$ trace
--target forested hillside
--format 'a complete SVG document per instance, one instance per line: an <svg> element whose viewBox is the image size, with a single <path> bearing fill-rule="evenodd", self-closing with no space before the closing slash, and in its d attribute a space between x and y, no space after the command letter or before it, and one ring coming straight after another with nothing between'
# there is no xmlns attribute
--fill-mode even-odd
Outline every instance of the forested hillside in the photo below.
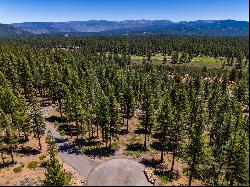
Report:
<svg viewBox="0 0 250 187"><path fill-rule="evenodd" d="M59 22L31 22L17 23L11 24L16 28L24 30L34 34L66 34L66 33L74 35L77 34L85 34L90 33L106 35L116 34L120 35L123 34L136 35L140 34L163 35L195 35L200 36L204 35L209 36L245 36L249 35L249 22L245 21L227 20L208 20L186 21L174 22L167 20L131 20L119 21L97 20L92 20L88 21L81 21Z"/></svg>
<svg viewBox="0 0 250 187"><path fill-rule="evenodd" d="M249 37L177 37L151 36L145 37L139 36L95 37L35 37L4 39L0 39L0 153L3 164L8 157L15 164L15 151L22 144L22 140L27 140L34 136L40 149L44 149L40 139L44 135L45 125L39 108L46 104L37 100L45 98L58 105L60 129L62 134L80 141L83 149L87 145L99 139L105 150L117 152L115 145L125 146L128 154L146 154L151 157L149 150L157 151L160 155L159 164L153 167L155 173L163 180L175 181L182 175L188 176L188 185L192 185L194 180L198 180L207 185L249 185L249 179L249 76ZM133 119L138 115L139 129L144 138L137 141L136 137L126 142L119 141L126 136L133 137L129 120ZM203 59L211 58L218 60L219 68L212 68L207 65L203 66L188 66L194 58ZM181 162L186 165L182 174L178 173L176 162ZM163 60L158 64L153 64L155 55L162 56ZM163 159L165 154L171 155L171 162L166 164ZM142 61L133 59L142 57Z"/></svg>
<svg viewBox="0 0 250 187"><path fill-rule="evenodd" d="M23 35L28 36L32 34L26 31L24 31L20 29L16 28L11 25L7 24L1 24L0 22L0 37L4 37L17 36L25 36Z"/></svg>

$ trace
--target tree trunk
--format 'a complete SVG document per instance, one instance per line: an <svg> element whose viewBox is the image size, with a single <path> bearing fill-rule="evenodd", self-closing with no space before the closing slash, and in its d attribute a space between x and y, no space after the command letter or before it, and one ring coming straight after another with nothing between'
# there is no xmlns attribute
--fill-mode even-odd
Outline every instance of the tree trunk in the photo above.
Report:
<svg viewBox="0 0 250 187"><path fill-rule="evenodd" d="M41 139L39 133L38 135L39 147L40 150L42 150Z"/></svg>
<svg viewBox="0 0 250 187"><path fill-rule="evenodd" d="M3 164L5 163L5 161L3 153L1 151L1 156Z"/></svg>
<svg viewBox="0 0 250 187"><path fill-rule="evenodd" d="M73 138L72 127L70 124L70 130L71 140Z"/></svg>
<svg viewBox="0 0 250 187"><path fill-rule="evenodd" d="M37 125L36 133L39 143L39 149L42 150L42 147L40 137L40 132L38 128L38 127ZM35 119L36 119L36 118L35 117Z"/></svg>
<svg viewBox="0 0 250 187"><path fill-rule="evenodd" d="M110 134L110 140L109 147L111 150L112 146L112 136Z"/></svg>
<svg viewBox="0 0 250 187"><path fill-rule="evenodd" d="M191 186L192 183L193 173L195 165L196 157L196 153L193 157L192 161L191 170L189 177L189 181L188 186Z"/></svg>
<svg viewBox="0 0 250 187"><path fill-rule="evenodd" d="M145 127L145 135L144 144L144 148L147 149L147 144L146 146L147 138L147 127Z"/></svg>
<svg viewBox="0 0 250 187"><path fill-rule="evenodd" d="M129 125L128 120L129 122L128 115L127 118L127 132L129 132Z"/></svg>
<svg viewBox="0 0 250 187"><path fill-rule="evenodd" d="M77 129L76 127L77 130L76 132L77 136L76 138L78 141L79 128L79 123L77 119L76 124Z"/></svg>
<svg viewBox="0 0 250 187"><path fill-rule="evenodd" d="M97 139L99 137L98 132L99 128L98 130L98 123L97 126Z"/></svg>
<svg viewBox="0 0 250 187"><path fill-rule="evenodd" d="M62 106L61 99L58 100L59 104L59 107L61 119L63 118L62 113Z"/></svg>
<svg viewBox="0 0 250 187"><path fill-rule="evenodd" d="M14 160L13 149L11 149L11 156L12 164L14 164Z"/></svg>
<svg viewBox="0 0 250 187"><path fill-rule="evenodd" d="M88 133L89 139L88 140L90 144L91 134L90 130L91 130L90 124L88 124Z"/></svg>
<svg viewBox="0 0 250 187"><path fill-rule="evenodd" d="M172 163L170 171L172 173L174 169L175 158L176 152L176 147L175 145L173 152L172 159Z"/></svg>
<svg viewBox="0 0 250 187"><path fill-rule="evenodd" d="M175 141L174 139L175 142L173 143L175 143L172 157L172 161L171 170L170 169L171 173L172 173L174 169L175 159L177 147L177 136L175 136Z"/></svg>
<svg viewBox="0 0 250 187"><path fill-rule="evenodd" d="M112 146L112 127L111 129L112 125L110 123L109 128L110 135L109 140L110 140L109 147L111 150Z"/></svg>
<svg viewBox="0 0 250 187"><path fill-rule="evenodd" d="M102 142L106 141L104 139L105 134L104 136L104 127L102 127Z"/></svg>
<svg viewBox="0 0 250 187"><path fill-rule="evenodd" d="M94 135L92 123L91 124L91 132L92 137L93 139Z"/></svg>
<svg viewBox="0 0 250 187"><path fill-rule="evenodd" d="M28 135L25 131L24 136L25 136L25 140L28 140Z"/></svg>
<svg viewBox="0 0 250 187"><path fill-rule="evenodd" d="M164 145L162 145L161 148L161 163L163 163L164 159Z"/></svg>
<svg viewBox="0 0 250 187"><path fill-rule="evenodd" d="M106 150L108 147L108 142L107 138L105 138L105 142Z"/></svg>
<svg viewBox="0 0 250 187"><path fill-rule="evenodd" d="M18 137L21 138L21 134L19 128L17 128L18 130Z"/></svg>

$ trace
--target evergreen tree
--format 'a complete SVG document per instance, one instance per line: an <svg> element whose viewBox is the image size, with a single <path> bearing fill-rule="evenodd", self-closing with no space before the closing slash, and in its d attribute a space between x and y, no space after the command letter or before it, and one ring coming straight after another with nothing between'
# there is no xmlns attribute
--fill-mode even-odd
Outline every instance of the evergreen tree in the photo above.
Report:
<svg viewBox="0 0 250 187"><path fill-rule="evenodd" d="M197 106L197 116L194 121L194 123L191 129L189 129L190 133L189 134L189 142L186 151L186 155L188 159L188 163L189 179L188 185L191 186L193 178L198 175L198 171L199 165L205 162L204 157L205 159L206 153L205 145L204 130L205 126L204 121L204 112L203 107L200 101L199 102Z"/></svg>
<svg viewBox="0 0 250 187"><path fill-rule="evenodd" d="M127 120L126 124L127 128L127 132L129 131L129 127L128 122L129 118L131 118L133 116L134 112L134 107L135 103L133 93L132 86L127 84L125 89L123 97L124 99L124 103L125 113Z"/></svg>
<svg viewBox="0 0 250 187"><path fill-rule="evenodd" d="M154 101L153 97L152 96L151 91L149 86L145 86L144 89L144 94L142 100L141 112L140 116L141 124L144 129L144 136L145 134L144 143L144 148L147 149L147 134L152 131L151 130L154 125L155 119Z"/></svg>
<svg viewBox="0 0 250 187"><path fill-rule="evenodd" d="M166 148L167 144L169 144L171 140L171 134L170 129L174 124L173 107L170 100L169 96L166 96L166 98L162 104L159 114L157 117L157 126L156 124L157 139L159 139L161 146L161 162L163 162L163 159L164 151Z"/></svg>
<svg viewBox="0 0 250 187"><path fill-rule="evenodd" d="M121 121L121 117L118 108L118 102L117 102L113 92L113 90L111 86L109 93L110 91L109 98L109 118L110 120L109 125L108 134L110 141L109 148L111 148L112 144L112 138L117 138L117 136L121 126L120 127Z"/></svg>
<svg viewBox="0 0 250 187"><path fill-rule="evenodd" d="M70 176L67 174L65 172L62 167L57 158L57 150L54 138L52 136L48 136L47 138L47 142L49 146L49 149L50 159L46 167L45 180L44 178L43 185L46 186L68 186L70 183Z"/></svg>
<svg viewBox="0 0 250 187"><path fill-rule="evenodd" d="M42 149L41 140L41 134L42 136L44 129L45 131L45 125L43 117L41 111L40 105L35 97L32 97L31 100L31 111L30 109L31 123L33 128L34 136L38 138L39 143L39 147L40 151Z"/></svg>

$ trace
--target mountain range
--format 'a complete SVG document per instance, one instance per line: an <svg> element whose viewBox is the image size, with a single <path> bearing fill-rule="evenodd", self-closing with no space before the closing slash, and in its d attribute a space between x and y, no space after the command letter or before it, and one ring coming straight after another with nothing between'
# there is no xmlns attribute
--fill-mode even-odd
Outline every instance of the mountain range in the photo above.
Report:
<svg viewBox="0 0 250 187"><path fill-rule="evenodd" d="M139 35L143 34L156 35L198 35L221 36L249 36L249 22L245 21L227 20L208 20L186 21L174 22L167 20L132 20L118 21L96 20L91 20L89 21L80 21L58 22L31 22L15 23L8 25L4 24L0 24L0 36L25 35L33 34L36 35L66 35L64 34L73 35L84 35L88 34L95 35Z"/></svg>
<svg viewBox="0 0 250 187"><path fill-rule="evenodd" d="M31 33L27 31L26 31L13 27L13 25L5 24L1 24L0 22L0 37L9 36L24 36L31 35Z"/></svg>

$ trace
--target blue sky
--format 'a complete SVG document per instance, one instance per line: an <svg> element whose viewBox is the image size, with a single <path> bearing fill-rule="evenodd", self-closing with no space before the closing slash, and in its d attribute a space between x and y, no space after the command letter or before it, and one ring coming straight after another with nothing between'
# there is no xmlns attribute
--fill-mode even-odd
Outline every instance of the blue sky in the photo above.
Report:
<svg viewBox="0 0 250 187"><path fill-rule="evenodd" d="M97 19L98 20L115 20L144 19L148 19L152 20L157 19L167 19L173 21L211 20L226 19L245 20L249 20L249 4L248 0L0 0L0 23L13 23L33 21L56 21L54 22L62 21L80 21Z"/></svg>

